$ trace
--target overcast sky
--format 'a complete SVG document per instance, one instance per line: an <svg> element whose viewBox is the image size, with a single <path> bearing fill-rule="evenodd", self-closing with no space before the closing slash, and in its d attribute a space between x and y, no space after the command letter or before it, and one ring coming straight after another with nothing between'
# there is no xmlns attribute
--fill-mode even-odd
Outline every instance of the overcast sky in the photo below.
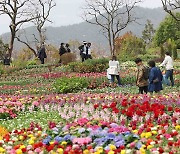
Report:
<svg viewBox="0 0 180 154"><path fill-rule="evenodd" d="M81 6L84 4L85 0L56 0L56 7L52 10L50 19L53 21L53 25L52 23L51 26L59 26L70 25L76 23L78 23L82 21L81 14L82 11ZM10 22L7 16L3 15L1 15L0 18L0 34L4 33L9 31L9 27L8 26ZM144 7L153 8L160 7L162 6L161 1L162 0L143 0L145 1L141 3L140 6Z"/></svg>

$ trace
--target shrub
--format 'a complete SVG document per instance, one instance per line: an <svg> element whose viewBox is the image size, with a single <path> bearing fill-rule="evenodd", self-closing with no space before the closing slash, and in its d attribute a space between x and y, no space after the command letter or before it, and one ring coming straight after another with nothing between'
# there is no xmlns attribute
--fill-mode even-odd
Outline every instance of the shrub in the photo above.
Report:
<svg viewBox="0 0 180 154"><path fill-rule="evenodd" d="M83 73L96 72L101 72L106 71L106 70L108 66L108 61L110 61L106 58L102 58L98 59L89 59L83 62L84 63L79 62L75 62L71 63L68 65L70 73L71 72L78 72L82 73L85 72Z"/></svg>
<svg viewBox="0 0 180 154"><path fill-rule="evenodd" d="M31 60L30 59L27 63L27 66L37 65L37 60L35 59Z"/></svg>
<svg viewBox="0 0 180 154"><path fill-rule="evenodd" d="M54 86L56 90L56 92L61 93L68 93L77 92L83 89L83 88L87 88L89 83L88 79L86 78L73 77L71 78L64 77L57 79L55 83L54 82Z"/></svg>
<svg viewBox="0 0 180 154"><path fill-rule="evenodd" d="M76 60L76 55L73 53L67 53L61 56L61 60L62 64L66 64L65 65L69 63L77 61Z"/></svg>
<svg viewBox="0 0 180 154"><path fill-rule="evenodd" d="M2 66L0 66L0 77L4 72L4 70Z"/></svg>

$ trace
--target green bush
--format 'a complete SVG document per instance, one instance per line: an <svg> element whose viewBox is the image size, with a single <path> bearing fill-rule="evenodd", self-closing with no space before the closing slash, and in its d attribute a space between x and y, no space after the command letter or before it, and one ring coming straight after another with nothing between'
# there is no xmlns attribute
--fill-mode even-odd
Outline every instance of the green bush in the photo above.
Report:
<svg viewBox="0 0 180 154"><path fill-rule="evenodd" d="M83 62L84 63L80 62L74 62L69 64L68 66L68 70L71 72L77 72L81 73L85 72L83 73L92 72L101 72L106 71L106 68L107 70L109 60L106 58L101 58L99 59L89 59Z"/></svg>
<svg viewBox="0 0 180 154"><path fill-rule="evenodd" d="M0 77L4 72L4 70L2 66L0 66Z"/></svg>
<svg viewBox="0 0 180 154"><path fill-rule="evenodd" d="M27 63L27 66L31 66L34 65L32 66L37 65L37 60L35 59L31 60L30 59Z"/></svg>
<svg viewBox="0 0 180 154"><path fill-rule="evenodd" d="M147 62L151 60L154 60L161 57L158 55L145 54L143 55L139 55L137 56L143 60L143 61L147 61Z"/></svg>
<svg viewBox="0 0 180 154"><path fill-rule="evenodd" d="M54 84L54 88L56 89L56 92L61 93L68 93L77 92L83 89L83 88L87 88L89 84L89 82L87 78L72 77L72 78L63 77L58 79L57 79Z"/></svg>

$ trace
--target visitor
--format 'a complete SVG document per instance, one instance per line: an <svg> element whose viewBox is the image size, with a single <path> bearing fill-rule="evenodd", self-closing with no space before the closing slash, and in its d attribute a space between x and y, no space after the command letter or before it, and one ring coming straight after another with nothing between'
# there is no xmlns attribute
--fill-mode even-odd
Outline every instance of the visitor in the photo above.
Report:
<svg viewBox="0 0 180 154"><path fill-rule="evenodd" d="M65 46L66 53L70 53L71 51L69 47L70 45L67 43Z"/></svg>
<svg viewBox="0 0 180 154"><path fill-rule="evenodd" d="M170 86L170 82L169 82L168 78L170 78L171 84L171 86L174 86L173 71L173 59L171 57L169 52L166 52L165 55L165 57L164 61L159 65L161 66L165 66L166 69L164 81L166 85Z"/></svg>
<svg viewBox="0 0 180 154"><path fill-rule="evenodd" d="M149 61L148 63L150 67L149 80L149 84L148 91L151 93L156 92L156 93L160 92L163 88L162 87L162 80L163 78L161 70L157 67L156 68L155 61L151 60L153 61Z"/></svg>
<svg viewBox="0 0 180 154"><path fill-rule="evenodd" d="M149 74L148 70L144 65L142 61L142 59L138 58L137 59L136 57L135 62L137 66L136 80L136 84L139 88L139 94L141 94L146 93L147 95L148 89L148 74Z"/></svg>
<svg viewBox="0 0 180 154"><path fill-rule="evenodd" d="M62 55L66 53L66 51L65 44L63 43L61 43L59 50L60 59L59 62L60 64L62 62L61 57ZM67 45L66 44L66 46L67 46Z"/></svg>
<svg viewBox="0 0 180 154"><path fill-rule="evenodd" d="M79 46L78 50L79 48L80 51L80 55L83 63L87 58L87 54L88 50L87 43L86 41L83 41L83 45Z"/></svg>
<svg viewBox="0 0 180 154"><path fill-rule="evenodd" d="M87 51L86 56L87 54L87 59L92 59L91 52L91 43L89 43L91 42L87 43Z"/></svg>
<svg viewBox="0 0 180 154"><path fill-rule="evenodd" d="M3 63L5 65L10 65L10 61L11 63L10 59L9 54L6 54L4 58Z"/></svg>
<svg viewBox="0 0 180 154"><path fill-rule="evenodd" d="M119 72L120 71L119 60L118 62L116 56L112 56L112 58L109 62L109 71L108 71L111 76L111 83L114 83L115 78L115 76L118 82L118 86L122 85L121 84Z"/></svg>
<svg viewBox="0 0 180 154"><path fill-rule="evenodd" d="M46 51L45 53L46 48L45 50L45 46L44 43L38 52L38 57L40 60L42 65L43 63L44 65L44 59L47 58Z"/></svg>

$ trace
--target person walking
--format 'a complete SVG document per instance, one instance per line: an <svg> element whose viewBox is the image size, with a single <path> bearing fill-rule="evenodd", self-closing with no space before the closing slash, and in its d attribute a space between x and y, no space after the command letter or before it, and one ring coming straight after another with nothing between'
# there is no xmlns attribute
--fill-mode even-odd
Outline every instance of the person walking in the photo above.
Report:
<svg viewBox="0 0 180 154"><path fill-rule="evenodd" d="M86 41L83 41L83 45L79 46L78 50L79 48L80 51L80 55L83 63L87 58L87 54L88 50L87 43Z"/></svg>
<svg viewBox="0 0 180 154"><path fill-rule="evenodd" d="M165 58L163 62L158 66L162 67L160 66L165 66L166 70L164 80L166 85L170 86L170 82L169 82L168 78L170 78L171 84L171 86L174 86L173 71L173 59L171 57L169 52L166 52L165 54Z"/></svg>
<svg viewBox="0 0 180 154"><path fill-rule="evenodd" d="M136 57L135 62L137 66L136 80L136 84L139 88L139 94L140 94L146 93L147 95L148 89L148 77L149 71L148 73L148 68L145 67L142 61L142 59L138 58L137 59Z"/></svg>
<svg viewBox="0 0 180 154"><path fill-rule="evenodd" d="M160 92L163 88L162 87L162 80L163 78L161 70L157 67L156 68L155 61L151 60L153 61L149 61L148 64L150 67L149 80L149 84L148 91L151 93L156 92L156 93Z"/></svg>
<svg viewBox="0 0 180 154"><path fill-rule="evenodd" d="M61 57L62 55L66 53L66 48L64 47L64 43L61 43L59 50L60 59L59 62L60 64L62 62Z"/></svg>
<svg viewBox="0 0 180 154"><path fill-rule="evenodd" d="M43 63L44 65L44 59L47 58L46 52L45 49L46 51L45 46L44 43L38 52L38 57L40 60L42 65Z"/></svg>
<svg viewBox="0 0 180 154"><path fill-rule="evenodd" d="M109 67L108 72L111 76L111 83L114 83L115 78L115 76L118 82L118 86L122 85L121 84L119 72L120 71L119 60L118 62L116 56L112 56L112 58L109 62Z"/></svg>

